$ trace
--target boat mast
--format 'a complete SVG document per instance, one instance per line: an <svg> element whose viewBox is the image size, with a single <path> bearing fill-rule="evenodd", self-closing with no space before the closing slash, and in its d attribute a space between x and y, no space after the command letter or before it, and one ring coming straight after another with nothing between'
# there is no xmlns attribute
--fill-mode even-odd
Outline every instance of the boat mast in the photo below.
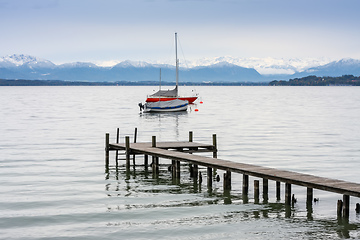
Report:
<svg viewBox="0 0 360 240"><path fill-rule="evenodd" d="M177 53L177 34L175 31L175 44L176 60L176 96L178 96L178 84L179 72L178 74L179 63Z"/></svg>
<svg viewBox="0 0 360 240"><path fill-rule="evenodd" d="M159 90L159 100L160 102L161 90L161 67L160 70L160 77Z"/></svg>

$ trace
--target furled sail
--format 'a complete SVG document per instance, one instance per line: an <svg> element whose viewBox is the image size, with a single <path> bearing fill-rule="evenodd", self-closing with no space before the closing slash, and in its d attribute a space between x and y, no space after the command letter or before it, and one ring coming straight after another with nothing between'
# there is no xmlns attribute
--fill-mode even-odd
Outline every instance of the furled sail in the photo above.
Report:
<svg viewBox="0 0 360 240"><path fill-rule="evenodd" d="M160 90L155 93L150 96L152 97L176 97L178 96L178 92L177 85L174 89L170 90Z"/></svg>

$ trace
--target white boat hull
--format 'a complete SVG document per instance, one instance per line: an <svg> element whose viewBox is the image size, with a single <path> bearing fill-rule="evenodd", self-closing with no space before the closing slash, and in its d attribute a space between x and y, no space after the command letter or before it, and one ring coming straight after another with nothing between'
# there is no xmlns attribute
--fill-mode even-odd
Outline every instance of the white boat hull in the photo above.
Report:
<svg viewBox="0 0 360 240"><path fill-rule="evenodd" d="M188 107L189 102L187 101L176 99L175 100L167 101L149 102L144 105L144 113L155 112L175 112L186 111Z"/></svg>

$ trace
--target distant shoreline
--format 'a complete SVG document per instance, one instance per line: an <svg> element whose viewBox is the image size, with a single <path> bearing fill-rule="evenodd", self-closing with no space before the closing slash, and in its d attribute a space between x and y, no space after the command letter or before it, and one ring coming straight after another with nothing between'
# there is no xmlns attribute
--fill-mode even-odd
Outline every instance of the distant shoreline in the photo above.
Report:
<svg viewBox="0 0 360 240"><path fill-rule="evenodd" d="M107 82L99 82L77 81L51 80L14 80L0 79L0 86L158 86L159 82L149 81L145 81L133 82L129 81ZM180 85L183 86L241 86L266 86L270 83L266 82L219 82L203 83L185 82ZM174 86L176 82L162 82L161 85L164 86Z"/></svg>
<svg viewBox="0 0 360 240"><path fill-rule="evenodd" d="M352 75L344 75L340 77L327 77L307 76L307 77L291 79L287 81L281 80L280 81L276 80L269 82L184 82L179 85L184 86L360 86L360 78ZM113 82L99 81L95 82L89 81L76 81L54 80L33 80L17 79L19 80L11 79L0 79L0 86L158 86L159 82L149 81L119 81ZM161 85L164 86L174 86L176 82L162 82Z"/></svg>

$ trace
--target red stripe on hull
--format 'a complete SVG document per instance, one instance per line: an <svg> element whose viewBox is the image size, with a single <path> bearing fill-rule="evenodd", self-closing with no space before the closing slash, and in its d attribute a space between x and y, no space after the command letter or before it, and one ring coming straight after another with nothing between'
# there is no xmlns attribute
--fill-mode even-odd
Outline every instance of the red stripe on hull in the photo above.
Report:
<svg viewBox="0 0 360 240"><path fill-rule="evenodd" d="M148 97L146 100L146 102L158 102L160 98L160 101L168 101L178 99L182 100L186 100L190 103L192 103L198 98L196 97L181 97L177 98L167 97Z"/></svg>

